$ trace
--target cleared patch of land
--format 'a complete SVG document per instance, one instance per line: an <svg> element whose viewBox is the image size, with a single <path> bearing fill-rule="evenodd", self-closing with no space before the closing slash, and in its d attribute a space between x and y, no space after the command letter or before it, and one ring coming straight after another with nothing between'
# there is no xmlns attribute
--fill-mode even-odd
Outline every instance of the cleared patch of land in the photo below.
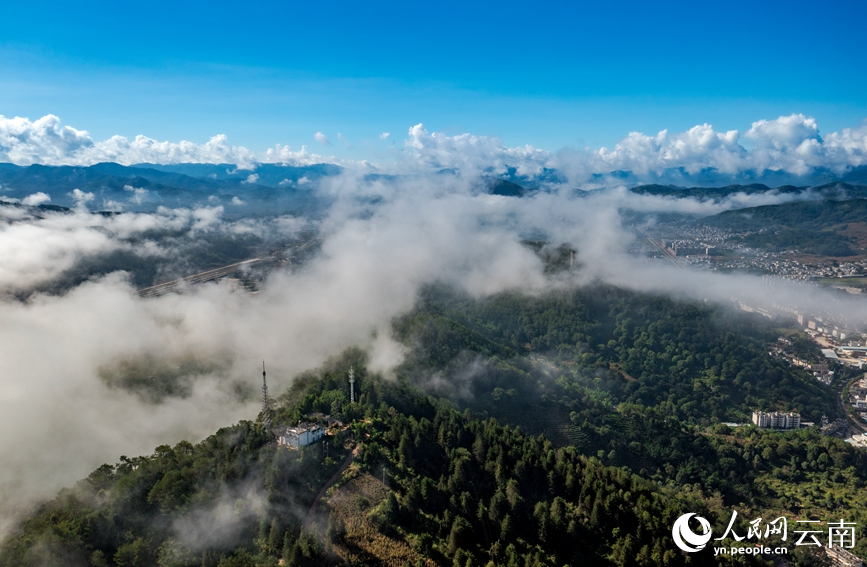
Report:
<svg viewBox="0 0 867 567"><path fill-rule="evenodd" d="M382 533L376 526L371 518L371 512L387 498L390 491L380 480L367 473L361 473L354 467L345 473L344 479L350 478L327 498L327 504L331 511L332 517L341 518L346 529L340 544L335 544L333 550L343 560L351 565L360 565L390 567L404 567L408 561L413 565L423 564L427 567L437 567L435 562L418 554L405 542Z"/></svg>

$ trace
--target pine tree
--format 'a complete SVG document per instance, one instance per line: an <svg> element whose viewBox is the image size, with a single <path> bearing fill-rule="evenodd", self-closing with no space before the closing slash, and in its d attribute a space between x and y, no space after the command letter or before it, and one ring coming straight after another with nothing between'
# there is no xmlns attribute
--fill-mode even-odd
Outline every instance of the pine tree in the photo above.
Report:
<svg viewBox="0 0 867 567"><path fill-rule="evenodd" d="M277 517L274 517L271 523L268 541L269 553L276 554L281 551L281 544L283 537L283 530Z"/></svg>

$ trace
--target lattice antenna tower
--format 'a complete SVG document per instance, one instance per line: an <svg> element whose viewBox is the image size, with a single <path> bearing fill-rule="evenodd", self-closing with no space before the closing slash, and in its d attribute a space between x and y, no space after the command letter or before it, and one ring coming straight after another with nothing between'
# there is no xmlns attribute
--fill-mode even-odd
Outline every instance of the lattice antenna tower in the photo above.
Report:
<svg viewBox="0 0 867 567"><path fill-rule="evenodd" d="M351 403L355 401L354 390L355 377L354 376L354 367L351 367L349 373L350 395L350 401Z"/></svg>
<svg viewBox="0 0 867 567"><path fill-rule="evenodd" d="M271 415L266 378L265 365L263 360L263 370L262 377L263 375L262 398L262 422L263 426L266 430L270 430L271 426Z"/></svg>

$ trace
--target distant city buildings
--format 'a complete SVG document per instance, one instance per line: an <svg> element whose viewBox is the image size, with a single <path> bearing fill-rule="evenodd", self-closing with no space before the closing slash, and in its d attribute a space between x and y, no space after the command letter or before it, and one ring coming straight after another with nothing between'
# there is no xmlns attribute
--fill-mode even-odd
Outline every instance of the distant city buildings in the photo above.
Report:
<svg viewBox="0 0 867 567"><path fill-rule="evenodd" d="M784 429L796 429L800 427L801 421L801 417L799 413L795 412L772 412L754 411L752 415L752 422L760 428Z"/></svg>
<svg viewBox="0 0 867 567"><path fill-rule="evenodd" d="M676 220L668 223L659 223L649 236L658 238L660 249L650 242L644 242L634 249L635 253L651 257L668 257L685 266L715 270L746 270L763 272L775 278L813 282L821 280L823 284L852 294L863 294L867 288L861 280L867 273L867 259L844 261L825 259L811 261L798 250L786 249L767 251L762 248L751 248L744 243L744 238L762 231L729 229L698 225L689 221Z"/></svg>
<svg viewBox="0 0 867 567"><path fill-rule="evenodd" d="M848 421L842 418L838 418L832 422L826 423L827 419L823 419L823 424L821 428L822 435L825 435L837 437L846 440L850 437L850 427Z"/></svg>
<svg viewBox="0 0 867 567"><path fill-rule="evenodd" d="M794 365L804 367L812 371L819 380L830 384L831 368L836 364L844 364L851 367L862 368L867 364L867 335L842 324L836 324L828 317L804 313L793 307L780 304L772 304L766 308L750 305L736 298L732 298L733 303L741 310L762 315L770 319L794 317L807 335L813 338L820 346L820 350L825 360L821 362L801 359L791 352L792 342L784 337L778 338L770 354L778 358L782 358Z"/></svg>
<svg viewBox="0 0 867 567"><path fill-rule="evenodd" d="M843 352L843 353L853 357L857 357L861 358L867 356L867 347L861 346L841 346L837 349Z"/></svg>
<svg viewBox="0 0 867 567"><path fill-rule="evenodd" d="M694 247L676 246L671 248L668 248L674 256L707 256L714 255L715 249L711 247L704 246Z"/></svg>
<svg viewBox="0 0 867 567"><path fill-rule="evenodd" d="M825 373L829 372L829 367L827 363L823 362L813 362L801 359L797 357L792 357L791 361L793 365L800 366L817 373Z"/></svg>
<svg viewBox="0 0 867 567"><path fill-rule="evenodd" d="M820 381L825 384L829 384L833 381L834 373L831 369L827 358L820 361L806 359L792 353L792 341L784 337L779 337L769 352L772 357L783 360L795 366L801 367L811 372Z"/></svg>
<svg viewBox="0 0 867 567"><path fill-rule="evenodd" d="M867 448L867 435L863 434L857 434L843 440L855 447L863 448Z"/></svg>
<svg viewBox="0 0 867 567"><path fill-rule="evenodd" d="M839 358L836 353L834 349L820 349L823 355L826 359L835 360L839 360Z"/></svg>
<svg viewBox="0 0 867 567"><path fill-rule="evenodd" d="M853 383L850 387L850 394L856 396L867 396L867 377L864 377L857 381Z"/></svg>
<svg viewBox="0 0 867 567"><path fill-rule="evenodd" d="M857 414L862 421L867 421L867 377L863 377L849 386L849 394L848 401Z"/></svg>

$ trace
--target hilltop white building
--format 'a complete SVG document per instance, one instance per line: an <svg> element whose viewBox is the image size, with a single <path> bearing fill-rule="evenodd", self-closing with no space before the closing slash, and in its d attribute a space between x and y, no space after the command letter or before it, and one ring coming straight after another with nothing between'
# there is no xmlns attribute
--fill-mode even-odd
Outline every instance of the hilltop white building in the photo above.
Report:
<svg viewBox="0 0 867 567"><path fill-rule="evenodd" d="M277 439L278 445L294 449L298 449L316 442L320 440L325 434L325 428L317 424L300 424L295 427L282 426L272 429Z"/></svg>

